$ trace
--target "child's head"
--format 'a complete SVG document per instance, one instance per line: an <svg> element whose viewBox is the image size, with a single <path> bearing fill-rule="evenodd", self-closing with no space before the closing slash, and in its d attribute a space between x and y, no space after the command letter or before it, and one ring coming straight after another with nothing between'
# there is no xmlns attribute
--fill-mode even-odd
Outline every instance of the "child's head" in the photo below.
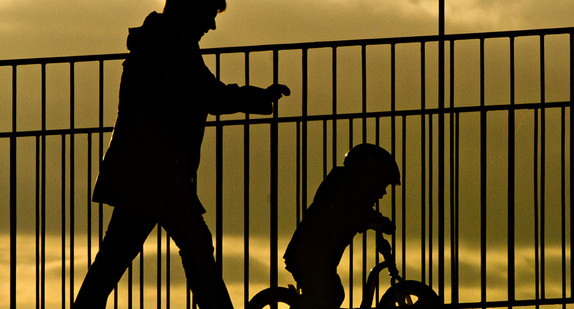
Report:
<svg viewBox="0 0 574 309"><path fill-rule="evenodd" d="M352 177L352 181L357 182L358 187L361 188L362 194L367 194L371 197L376 200L382 197L386 192L387 185L400 185L400 172L397 164L391 154L382 148L372 144L364 143L354 147L345 155L344 165Z"/></svg>

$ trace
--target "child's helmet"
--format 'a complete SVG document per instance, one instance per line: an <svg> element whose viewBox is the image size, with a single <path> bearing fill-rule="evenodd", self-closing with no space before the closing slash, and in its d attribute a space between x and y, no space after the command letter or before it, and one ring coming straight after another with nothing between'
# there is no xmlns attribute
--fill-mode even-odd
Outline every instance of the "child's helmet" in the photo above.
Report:
<svg viewBox="0 0 574 309"><path fill-rule="evenodd" d="M390 185L400 185L400 172L398 166L393 157L389 152L382 148L372 144L364 143L354 147L345 155L344 164L346 168L358 169L368 171L379 171L386 174L390 181Z"/></svg>

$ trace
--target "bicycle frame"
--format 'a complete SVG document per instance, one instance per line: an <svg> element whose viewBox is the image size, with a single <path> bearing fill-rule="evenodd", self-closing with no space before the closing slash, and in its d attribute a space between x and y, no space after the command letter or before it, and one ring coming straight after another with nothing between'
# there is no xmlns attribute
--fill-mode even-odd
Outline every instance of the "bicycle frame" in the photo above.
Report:
<svg viewBox="0 0 574 309"><path fill-rule="evenodd" d="M379 285L379 276L380 272L386 268L390 270L390 269L394 269L396 271L390 271L391 280L403 281L403 278L399 276L398 272L392 252L390 244L382 236L377 242L377 248L379 253L383 256L384 260L373 267L370 271L367 280L364 284L362 293L363 293L362 301L359 309L366 309L371 308L371 306L377 286Z"/></svg>
<svg viewBox="0 0 574 309"><path fill-rule="evenodd" d="M381 262L372 268L365 283L363 287L363 292L362 290L363 295L361 305L358 307L361 309L365 309L372 308L371 305L373 301L376 288L379 284L379 276L380 272L389 266L390 262L386 261ZM391 280L392 279L400 281L404 280L399 276L398 275L394 276L391 276Z"/></svg>

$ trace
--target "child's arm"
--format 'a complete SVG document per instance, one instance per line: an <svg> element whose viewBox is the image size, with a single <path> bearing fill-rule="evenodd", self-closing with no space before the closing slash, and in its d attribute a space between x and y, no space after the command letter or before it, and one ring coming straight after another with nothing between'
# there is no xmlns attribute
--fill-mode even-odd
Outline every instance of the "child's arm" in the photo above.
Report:
<svg viewBox="0 0 574 309"><path fill-rule="evenodd" d="M382 234L378 233L377 232L376 239L377 251L382 255L387 263L387 265L390 275L395 279L399 277L399 272L396 266L395 258L392 253L392 249L390 243L384 238Z"/></svg>
<svg viewBox="0 0 574 309"><path fill-rule="evenodd" d="M371 229L376 231L378 233L383 233L388 235L393 234L395 230L395 226L393 222L387 217L383 216L380 212L370 209L368 214L367 229Z"/></svg>

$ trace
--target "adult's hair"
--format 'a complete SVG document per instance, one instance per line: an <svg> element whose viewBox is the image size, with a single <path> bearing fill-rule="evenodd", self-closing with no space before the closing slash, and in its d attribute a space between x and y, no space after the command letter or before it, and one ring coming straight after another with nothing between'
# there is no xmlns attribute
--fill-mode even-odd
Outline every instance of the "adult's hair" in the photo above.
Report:
<svg viewBox="0 0 574 309"><path fill-rule="evenodd" d="M163 10L163 14L178 14L184 12L188 9L192 8L196 8L215 9L219 13L224 12L227 6L226 0L167 0Z"/></svg>

